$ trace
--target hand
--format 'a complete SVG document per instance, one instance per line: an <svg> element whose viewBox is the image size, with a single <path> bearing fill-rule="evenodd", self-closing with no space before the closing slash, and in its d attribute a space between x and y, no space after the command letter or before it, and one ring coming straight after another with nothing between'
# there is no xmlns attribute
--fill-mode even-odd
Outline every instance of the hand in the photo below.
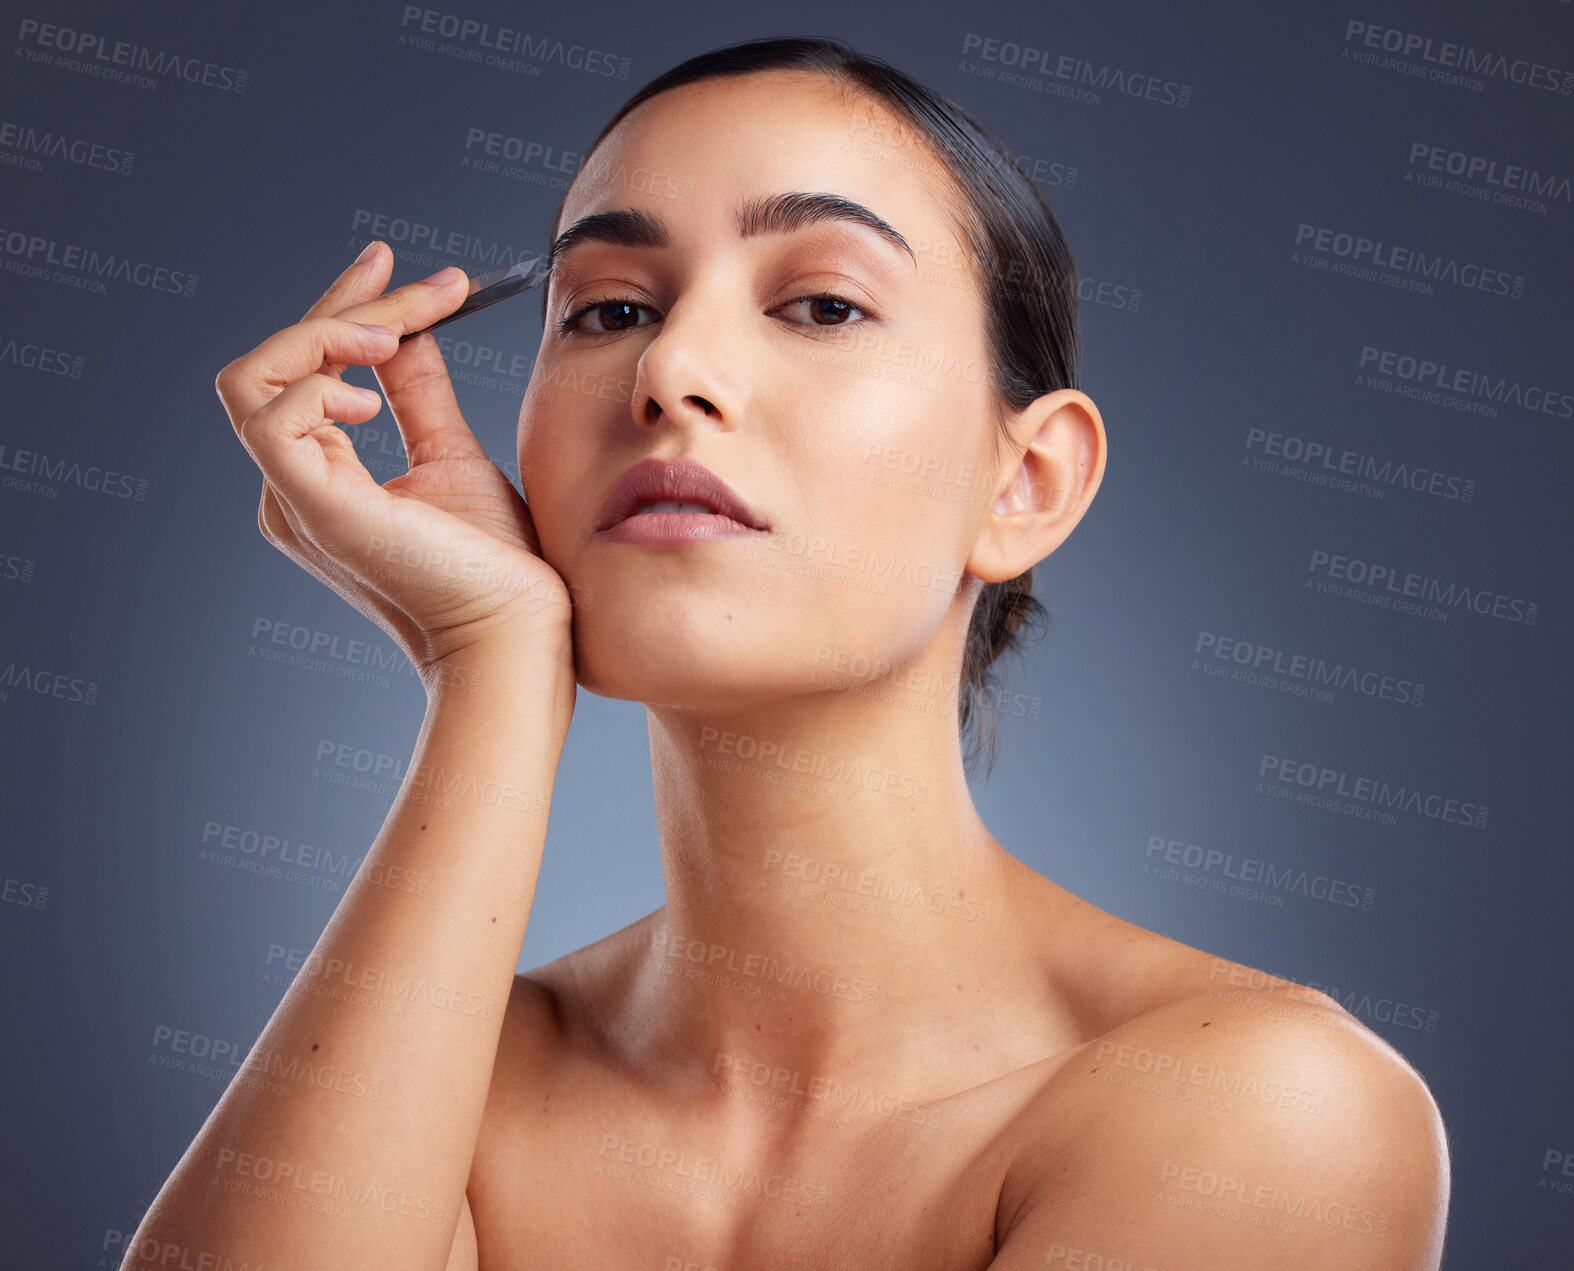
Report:
<svg viewBox="0 0 1574 1271"><path fill-rule="evenodd" d="M435 336L428 332L401 344L398 338L454 311L468 295L462 270L384 293L394 261L390 248L376 240L295 324L279 331L220 371L214 384L238 436L264 475L258 522L263 536L390 634L427 683L453 656L482 644L545 645L558 654L571 635L571 596L559 575L543 561L529 509L502 471L487 458L460 412ZM359 460L350 437L331 421L363 424L382 407L378 394L342 381L349 364L373 365L405 444L410 471L379 485ZM385 325L387 332L371 331L362 323Z"/></svg>

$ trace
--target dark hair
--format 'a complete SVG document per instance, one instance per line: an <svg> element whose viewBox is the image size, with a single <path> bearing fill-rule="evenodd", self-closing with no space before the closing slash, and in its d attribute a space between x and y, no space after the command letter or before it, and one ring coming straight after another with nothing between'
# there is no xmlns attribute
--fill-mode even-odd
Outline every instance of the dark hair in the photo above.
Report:
<svg viewBox="0 0 1574 1271"><path fill-rule="evenodd" d="M1054 214L1039 188L1021 172L1011 151L967 111L878 58L861 55L839 40L814 38L767 38L732 44L690 58L647 83L618 109L584 153L586 160L620 121L638 106L665 91L701 80L776 70L815 71L862 89L911 124L951 175L956 188L950 201L951 222L970 256L972 270L984 283L989 368L996 397L996 458L1001 437L1009 440L1003 406L1014 412L1057 388L1079 388L1080 341L1075 263ZM994 666L1006 651L1020 654L1023 632L1031 625L1047 626L1049 615L1032 593L1032 568L1014 579L984 585L972 613L964 649L958 708L958 733L978 732L964 762L969 767L982 746L992 770L997 715L992 698L1001 680ZM566 195L552 223L552 237L557 235Z"/></svg>

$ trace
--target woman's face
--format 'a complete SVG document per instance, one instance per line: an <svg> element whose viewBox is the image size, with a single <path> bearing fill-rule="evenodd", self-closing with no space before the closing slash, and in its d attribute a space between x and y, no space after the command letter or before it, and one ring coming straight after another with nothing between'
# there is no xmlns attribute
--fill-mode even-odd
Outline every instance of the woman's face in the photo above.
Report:
<svg viewBox="0 0 1574 1271"><path fill-rule="evenodd" d="M666 92L633 111L598 148L571 186L557 232L594 213L635 209L665 227L665 244L579 240L561 255L548 291L546 330L518 423L521 479L546 559L581 598L573 619L580 683L600 695L658 703L729 703L815 691L859 656L901 667L926 649L948 614L966 613L958 582L996 490L995 421L987 377L982 304L946 215L944 170L884 109L816 74L775 72L706 81ZM609 490L630 465L648 457L695 460L725 481L767 529L680 546L608 540L596 525ZM912 254L869 227L839 218L739 235L740 211L784 194L826 194L861 205L901 234Z"/></svg>

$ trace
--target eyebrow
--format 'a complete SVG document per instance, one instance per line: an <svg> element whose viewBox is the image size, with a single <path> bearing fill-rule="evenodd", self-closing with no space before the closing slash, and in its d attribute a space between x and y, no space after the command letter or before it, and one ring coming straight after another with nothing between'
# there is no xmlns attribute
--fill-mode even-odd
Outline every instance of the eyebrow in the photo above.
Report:
<svg viewBox="0 0 1574 1271"><path fill-rule="evenodd" d="M862 205L835 194L791 192L752 199L734 212L739 236L744 239L770 233L790 233L821 222L843 222L859 225L874 231L894 247L906 252L916 264L916 257L904 237L883 219ZM669 229L662 217L637 209L620 209L592 214L581 218L555 239L549 253L549 269L555 267L562 254L577 244L594 241L620 246L663 248L672 243Z"/></svg>

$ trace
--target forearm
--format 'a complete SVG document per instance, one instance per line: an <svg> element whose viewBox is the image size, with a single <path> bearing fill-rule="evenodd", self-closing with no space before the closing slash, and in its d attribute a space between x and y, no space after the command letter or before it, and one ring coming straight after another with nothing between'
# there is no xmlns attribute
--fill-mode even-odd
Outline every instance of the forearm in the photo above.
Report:
<svg viewBox="0 0 1574 1271"><path fill-rule="evenodd" d="M448 1251L476 1142L499 1037L540 869L551 792L574 698L571 660L516 652L471 657L458 677L432 690L409 770L384 825L329 924L248 1058L158 1196L138 1230L134 1250L150 1240L257 1264L440 1268Z"/></svg>

